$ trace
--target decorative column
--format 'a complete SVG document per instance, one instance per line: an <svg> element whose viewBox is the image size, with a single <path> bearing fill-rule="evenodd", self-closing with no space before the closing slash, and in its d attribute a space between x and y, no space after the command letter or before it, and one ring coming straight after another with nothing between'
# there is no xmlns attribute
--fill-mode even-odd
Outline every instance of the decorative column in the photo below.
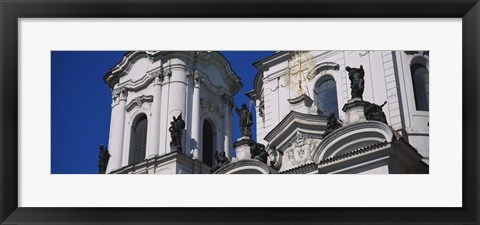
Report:
<svg viewBox="0 0 480 225"><path fill-rule="evenodd" d="M168 108L168 118L167 131L170 124L170 122L173 121L173 117L177 117L178 115L182 114L182 119L185 120L186 115L186 101L185 103L187 88L187 68L183 61L179 60L173 61L169 62L172 75L170 79L170 84ZM167 140L167 152L171 152L170 145L171 137L168 131ZM185 133L181 134L183 139L180 143L184 143ZM183 151L185 146L182 146ZM171 63L176 62L172 65Z"/></svg>
<svg viewBox="0 0 480 225"><path fill-rule="evenodd" d="M147 147L148 152L146 154L147 158L151 158L159 155L160 131L161 108L161 104L162 86L161 84L163 80L163 71L160 70L152 74L153 79L153 91L154 95L153 100L151 112L152 113L151 118L150 127L148 135L148 149Z"/></svg>
<svg viewBox="0 0 480 225"><path fill-rule="evenodd" d="M194 142L197 144L192 144L191 148L193 152L193 158L196 159L200 160L200 152L199 154L200 148L200 128L201 120L200 113L201 115L200 94L201 77L197 70L193 76L194 84L192 102L192 115L191 119L192 123L191 130L191 138L196 141Z"/></svg>
<svg viewBox="0 0 480 225"><path fill-rule="evenodd" d="M125 87L121 87L113 90L112 95L112 112L111 119L109 144L108 148L111 155L107 168L107 173L108 173L116 169L121 168L123 143L124 130L125 120L125 108L128 92L128 91Z"/></svg>
<svg viewBox="0 0 480 225"><path fill-rule="evenodd" d="M186 103L186 110L185 114L183 118L186 124L185 128L185 132L183 135L185 140L183 144L182 142L182 147L184 152L187 156L191 156L191 154L193 154L191 145L191 141L192 117L192 102L194 81L193 80L193 74L194 73L189 70L188 69L187 76L187 92L185 101Z"/></svg>
<svg viewBox="0 0 480 225"><path fill-rule="evenodd" d="M225 95L222 96L223 106L222 108L223 112L223 137L224 139L223 148L228 159L231 160L232 155L231 148L232 147L230 143L231 135L231 131L229 125L229 120L231 112L231 109L229 103L229 96L225 94Z"/></svg>
<svg viewBox="0 0 480 225"><path fill-rule="evenodd" d="M170 81L172 74L170 70L166 69L163 74L164 76L164 80L162 84L161 97L161 106L160 111L161 109L160 116L160 141L158 149L159 149L159 155L164 155L168 152L169 146L169 141L167 141L169 136L170 136L168 131L169 127L169 122L168 124L169 119L168 117L169 107L168 107L170 99L169 100L170 92L169 94L170 86Z"/></svg>

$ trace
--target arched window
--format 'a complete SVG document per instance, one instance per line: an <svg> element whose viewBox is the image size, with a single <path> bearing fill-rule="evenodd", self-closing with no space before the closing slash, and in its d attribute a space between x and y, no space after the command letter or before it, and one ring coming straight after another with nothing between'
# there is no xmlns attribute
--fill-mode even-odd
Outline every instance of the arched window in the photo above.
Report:
<svg viewBox="0 0 480 225"><path fill-rule="evenodd" d="M145 159L146 151L147 128L147 124L148 124L147 118L145 114L140 114L134 121L134 125L132 126L130 146L129 159L129 164L136 163L141 161Z"/></svg>
<svg viewBox="0 0 480 225"><path fill-rule="evenodd" d="M429 111L429 72L427 68L422 64L412 64L411 66L411 70L413 86L414 94L415 98L415 102L417 110L422 111Z"/></svg>
<svg viewBox="0 0 480 225"><path fill-rule="evenodd" d="M213 166L213 161L214 141L214 134L213 129L210 123L206 120L205 119L203 126L202 150L202 161L206 164L211 167Z"/></svg>
<svg viewBox="0 0 480 225"><path fill-rule="evenodd" d="M331 113L335 114L336 118L339 118L337 96L336 83L333 77L329 75L325 75L316 82L314 91L315 93L315 100L317 108L322 111L323 115L327 116Z"/></svg>

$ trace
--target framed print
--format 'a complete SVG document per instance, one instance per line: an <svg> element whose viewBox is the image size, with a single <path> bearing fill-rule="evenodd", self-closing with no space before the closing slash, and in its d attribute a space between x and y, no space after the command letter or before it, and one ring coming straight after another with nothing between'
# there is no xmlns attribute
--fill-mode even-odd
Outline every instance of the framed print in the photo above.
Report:
<svg viewBox="0 0 480 225"><path fill-rule="evenodd" d="M1 1L1 83L0 224L172 224L281 224L428 224L479 224L478 100L480 3L476 0L459 1L421 0L408 2L390 1L262 1L253 2L212 1L45 1Z"/></svg>

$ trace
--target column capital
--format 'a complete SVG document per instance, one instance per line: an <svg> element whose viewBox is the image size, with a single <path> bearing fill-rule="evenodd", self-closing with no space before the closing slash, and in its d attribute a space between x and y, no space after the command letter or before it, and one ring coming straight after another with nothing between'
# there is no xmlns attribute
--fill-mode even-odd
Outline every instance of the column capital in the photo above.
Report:
<svg viewBox="0 0 480 225"><path fill-rule="evenodd" d="M193 78L195 86L195 87L199 87L201 83L203 83L205 78L203 76L198 70L194 70L196 71L192 73L190 73L192 78Z"/></svg>
<svg viewBox="0 0 480 225"><path fill-rule="evenodd" d="M160 69L161 70L158 70L152 73L150 73L150 77L151 79L152 77L154 84L162 84L164 79L164 71Z"/></svg>
<svg viewBox="0 0 480 225"><path fill-rule="evenodd" d="M121 100L126 98L128 95L128 88L124 87L120 87L120 88L113 89L112 92L112 98L114 102L117 98Z"/></svg>
<svg viewBox="0 0 480 225"><path fill-rule="evenodd" d="M172 72L171 68L166 68L168 69L164 69L162 73L164 77L166 77L169 81L172 76Z"/></svg>

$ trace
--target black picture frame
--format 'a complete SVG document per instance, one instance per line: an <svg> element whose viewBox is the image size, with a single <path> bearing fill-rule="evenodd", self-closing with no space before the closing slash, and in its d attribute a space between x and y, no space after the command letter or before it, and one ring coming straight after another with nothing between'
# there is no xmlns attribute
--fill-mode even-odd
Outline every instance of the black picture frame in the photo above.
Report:
<svg viewBox="0 0 480 225"><path fill-rule="evenodd" d="M480 41L480 0L413 0L409 1L393 0L282 0L237 1L231 0L146 0L142 1L128 0L119 1L65 0L0 0L0 13L1 17L0 34L1 47L0 54L0 185L0 224L341 224L479 224L479 158L478 149L479 109ZM84 17L91 18L184 17L262 17L361 17L378 18L387 17L424 18L428 17L441 18L462 18L463 63L462 68L463 122L463 175L463 207L459 208L26 208L17 206L18 196L18 158L17 154L18 142L18 22L18 18L64 18ZM449 122L455 123L459 122L452 118Z"/></svg>

